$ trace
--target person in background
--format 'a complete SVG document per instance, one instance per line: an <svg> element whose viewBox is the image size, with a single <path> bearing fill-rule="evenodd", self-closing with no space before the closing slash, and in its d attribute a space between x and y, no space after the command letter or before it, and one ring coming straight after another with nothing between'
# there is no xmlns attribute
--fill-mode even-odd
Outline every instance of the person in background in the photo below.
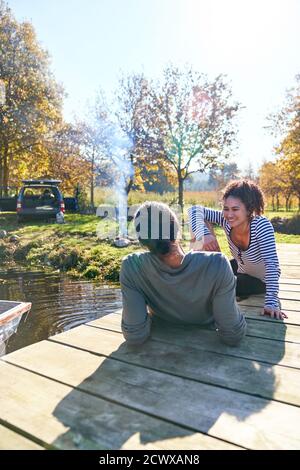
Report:
<svg viewBox="0 0 300 470"><path fill-rule="evenodd" d="M202 249L206 251L220 251L216 237L205 224L206 222L219 225L224 229L232 256L231 264L233 271L237 278L236 294L241 297L265 293L265 301L262 314L267 314L274 318L280 319L287 318L286 314L282 312L278 297L280 270L276 247L273 227L270 221L262 215L264 210L264 199L262 191L256 183L248 180L239 180L228 183L223 193L223 211L211 209L199 205L193 206L188 210L190 227L193 235L192 241L198 241L203 239Z"/></svg>
<svg viewBox="0 0 300 470"><path fill-rule="evenodd" d="M222 253L191 252L185 253L179 242L180 229L178 220L175 214L164 204L153 202L145 202L138 210L134 218L135 227L139 241L148 251L130 254L122 262L120 277L122 296L122 330L125 340L132 344L142 344L150 335L152 317L159 318L175 323L190 324L202 326L214 324L220 339L225 343L231 346L237 345L246 334L246 322L238 307L235 298L235 278L228 260Z"/></svg>

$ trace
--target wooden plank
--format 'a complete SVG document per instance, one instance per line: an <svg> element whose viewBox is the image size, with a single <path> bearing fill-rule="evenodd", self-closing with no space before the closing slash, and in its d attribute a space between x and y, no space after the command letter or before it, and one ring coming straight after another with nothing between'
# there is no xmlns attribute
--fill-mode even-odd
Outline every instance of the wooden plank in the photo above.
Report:
<svg viewBox="0 0 300 470"><path fill-rule="evenodd" d="M299 297L297 298L300 298L300 285L298 284L286 284L282 283L279 287L279 294L285 294L286 297L288 292L288 294L289 294L293 292L293 296L294 295L298 294Z"/></svg>
<svg viewBox="0 0 300 470"><path fill-rule="evenodd" d="M0 424L0 450L43 450L45 449L32 441L4 426Z"/></svg>
<svg viewBox="0 0 300 470"><path fill-rule="evenodd" d="M287 259L289 262L293 262L299 260L300 258L300 245L298 244L276 244L278 256L280 261Z"/></svg>
<svg viewBox="0 0 300 470"><path fill-rule="evenodd" d="M0 314L1 314L6 311L10 309L18 306L19 304L19 302L9 301L0 300Z"/></svg>
<svg viewBox="0 0 300 470"><path fill-rule="evenodd" d="M287 262L287 264L297 262L298 262L299 265L300 255L299 244L297 249L294 248L293 250L277 250L278 257L280 262Z"/></svg>
<svg viewBox="0 0 300 470"><path fill-rule="evenodd" d="M286 256L279 259L279 260L281 271L283 267L287 269L290 267L294 269L296 266L299 270L300 267L299 260L291 258L291 256Z"/></svg>
<svg viewBox="0 0 300 470"><path fill-rule="evenodd" d="M291 300L298 300L296 301L300 302L300 288L299 286L295 286L298 288L294 290L286 290L280 289L279 292L279 297L280 299Z"/></svg>
<svg viewBox="0 0 300 470"><path fill-rule="evenodd" d="M299 286L300 285L300 281L299 277L300 277L299 275L298 278L293 278L285 277L281 276L279 281L280 283L280 285L284 285L288 284L297 285Z"/></svg>
<svg viewBox="0 0 300 470"><path fill-rule="evenodd" d="M298 250L300 253L300 248L299 244L295 243L277 243L276 246L278 251L289 252L289 251L292 253Z"/></svg>
<svg viewBox="0 0 300 470"><path fill-rule="evenodd" d="M170 349L170 344L160 343L158 348L157 342L151 340L138 350L126 346L121 336L115 333L99 329L91 328L92 331L83 331L83 337L89 341L95 353L120 360L127 363L186 378L210 384L224 387L231 390L245 392L253 395L276 400L299 406L300 402L299 390L300 382L300 370L278 366L271 366L261 363L200 350L190 347L174 346ZM53 347L42 344L38 350L38 354L32 354L37 349L29 349L15 352L7 356L4 360L40 373L44 371L53 378L62 381L61 374L74 374L73 368L69 369L70 357L75 357L72 351L77 350L64 345L69 343L54 343ZM77 386L73 380L65 378L65 382L73 386ZM62 354L51 355L46 352L53 350ZM89 355L89 360L94 361ZM63 346L66 350L60 350ZM56 361L50 358L58 358Z"/></svg>
<svg viewBox="0 0 300 470"><path fill-rule="evenodd" d="M300 330L299 326L295 325L286 324L285 322L276 321L270 322L259 322L249 316L247 318L247 336L253 336L263 338L276 340L281 341L287 341L296 343L300 344Z"/></svg>
<svg viewBox="0 0 300 470"><path fill-rule="evenodd" d="M60 449L169 449L174 438L175 444L184 449L195 449L234 448L234 446L210 437L127 408L73 388L6 363L0 360L0 371L2 379L0 383L0 403L2 419L32 435L46 443ZM87 363L83 366L88 372L87 377L96 371L89 368ZM34 354L36 358L41 346L40 342ZM78 369L77 364L73 362L73 368ZM58 362L63 358L57 358Z"/></svg>
<svg viewBox="0 0 300 470"><path fill-rule="evenodd" d="M170 323L166 323L164 328L152 328L152 337L159 341L170 342L174 341L174 334L176 334L176 345L193 347L197 349L210 351L237 357L273 364L278 364L290 367L300 368L300 349L297 343L285 343L283 336L280 341L246 336L239 346L233 348L222 344L217 336L216 332L202 329L194 326L181 328ZM120 332L120 316L117 314L111 314L107 316L96 320L89 323L89 325L110 329L114 331ZM76 340L76 345L81 344L84 348L84 340L80 341L76 331L71 338L72 342ZM55 337L55 340L62 341L64 333Z"/></svg>
<svg viewBox="0 0 300 470"><path fill-rule="evenodd" d="M294 266L280 265L281 270L281 274L283 277L287 277L291 279L299 279L299 275L300 267L298 266Z"/></svg>
<svg viewBox="0 0 300 470"><path fill-rule="evenodd" d="M267 316L260 315L261 309L259 308L251 308L240 306L241 311L244 313L247 319L247 336L254 336L282 341L288 341L298 343L300 343L300 329L295 325L289 323L295 321L300 325L300 316L299 312L289 312L289 319L285 320L284 322L273 319ZM104 317L112 321L117 329L116 331L121 331L120 326L120 321L121 309L114 311L114 316ZM89 324L97 326L98 320ZM255 320L262 320L259 323Z"/></svg>
<svg viewBox="0 0 300 470"><path fill-rule="evenodd" d="M31 303L20 302L0 301L0 326L3 325L13 319L29 311L31 307Z"/></svg>
<svg viewBox="0 0 300 470"><path fill-rule="evenodd" d="M262 322L268 325L272 324L276 325L283 324L287 326L287 328L291 325L300 325L300 311L284 310L289 317L283 321L275 319L270 318L270 316L265 315L261 315L262 308L253 306L246 306L239 303L239 307L241 311L245 315L246 319L251 319Z"/></svg>
<svg viewBox="0 0 300 470"><path fill-rule="evenodd" d="M264 303L264 295L254 295L240 302L239 301L239 305L250 306L254 306L263 307ZM296 300L292 300L286 299L285 298L281 300L281 305L283 310L287 310L298 311L300 315L300 302Z"/></svg>
<svg viewBox="0 0 300 470"><path fill-rule="evenodd" d="M297 326L296 325L300 324L300 317L299 312L289 312L289 318L283 322L271 318L267 316L260 315L261 309L255 307L251 308L242 306L240 304L240 310L245 314L247 321L247 335L254 336L282 341L288 341L298 343L300 342L300 331ZM118 309L113 313L115 314L104 317L114 324L115 328L115 331L121 331L120 326L120 318L122 310ZM88 324L98 326L98 319ZM259 319L259 323L255 322ZM297 324L293 325L293 322Z"/></svg>
<svg viewBox="0 0 300 470"><path fill-rule="evenodd" d="M269 449L300 448L300 430L298 424L300 417L300 408L240 393L174 376L142 367L137 367L121 361L97 356L65 346L43 342L38 348L34 344L28 355L26 366L32 367L40 372L44 371L51 376L97 395L119 401L128 406L138 407L144 412L158 415L182 425L186 425L220 439L229 440L237 445L253 449L265 448ZM154 350L150 354L142 348L139 352L131 349L131 354L137 357L147 358L150 363L157 359L163 364L160 358L160 350L153 341ZM110 339L114 340L116 334L100 331L94 338L94 343L103 345L103 341L110 348ZM120 345L120 357L128 356L128 347ZM168 347L169 364L174 364L173 348ZM13 353L6 359L17 361L17 354ZM24 354L18 354L20 361L24 364ZM184 357L186 351L181 349L180 357ZM89 328L96 333L96 329ZM198 365L194 359L194 366ZM72 336L73 330L68 336ZM89 418L84 416L85 421Z"/></svg>

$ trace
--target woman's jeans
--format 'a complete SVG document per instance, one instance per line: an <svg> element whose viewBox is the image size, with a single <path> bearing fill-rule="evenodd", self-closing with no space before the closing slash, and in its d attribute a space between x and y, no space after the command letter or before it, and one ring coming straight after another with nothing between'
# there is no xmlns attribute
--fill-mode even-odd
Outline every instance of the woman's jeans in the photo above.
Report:
<svg viewBox="0 0 300 470"><path fill-rule="evenodd" d="M237 278L236 289L236 296L246 296L258 294L262 294L266 292L266 285L259 279L249 275L240 273L237 272L238 264L236 260L232 259L230 262L233 272Z"/></svg>

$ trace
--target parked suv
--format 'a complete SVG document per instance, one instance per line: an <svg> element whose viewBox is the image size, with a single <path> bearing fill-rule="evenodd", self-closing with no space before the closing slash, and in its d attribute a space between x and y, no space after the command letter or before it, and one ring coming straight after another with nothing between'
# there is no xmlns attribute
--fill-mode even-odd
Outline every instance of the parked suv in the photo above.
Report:
<svg viewBox="0 0 300 470"><path fill-rule="evenodd" d="M53 180L42 179L38 180L24 180L23 182L24 186L20 190L17 201L17 216L19 222L27 218L55 218L58 213L60 212L64 213L65 207L63 197L58 187L60 180Z"/></svg>

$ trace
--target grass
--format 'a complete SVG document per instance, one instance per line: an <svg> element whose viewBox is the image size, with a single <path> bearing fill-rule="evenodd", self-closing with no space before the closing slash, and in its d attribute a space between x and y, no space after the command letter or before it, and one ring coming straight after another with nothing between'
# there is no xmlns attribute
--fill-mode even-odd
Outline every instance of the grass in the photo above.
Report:
<svg viewBox="0 0 300 470"><path fill-rule="evenodd" d="M184 200L186 205L200 204L209 207L220 209L221 207L221 191L184 191ZM177 192L169 192L162 194L151 192L130 191L128 201L129 205L140 204L148 200L160 201L169 204L176 204L177 200ZM95 205L104 204L113 204L117 203L116 192L113 188L103 188L95 187ZM280 198L280 207L278 211L271 211L272 204L270 198L266 198L266 215L272 214L272 217L278 216L281 217L292 217L298 210L298 204L296 200L293 200L293 205L290 211L285 210L284 200Z"/></svg>
<svg viewBox="0 0 300 470"><path fill-rule="evenodd" d="M9 243L8 238L0 241L0 262L12 263L16 262L32 266L38 266L42 268L64 271L76 277L95 278L106 281L117 282L119 277L119 272L122 259L125 255L139 249L138 245L133 245L127 248L120 249L114 246L107 236L110 233L116 234L116 225L113 221L108 224L104 221L99 231L99 218L92 215L67 214L65 218L67 224L61 225L53 223L30 222L20 225L16 224L16 213L0 213L0 224L1 228L20 237L20 243ZM98 237L97 232L102 236L102 240Z"/></svg>
<svg viewBox="0 0 300 470"><path fill-rule="evenodd" d="M17 234L20 238L19 243L10 243L8 237L0 242L0 263L11 263L16 262L31 266L68 272L73 276L99 280L117 282L122 259L127 254L141 249L138 244L134 244L129 247L120 249L113 245L112 240L118 235L116 222L112 220L102 220L94 215L66 214L65 218L66 224L61 225L54 223L34 222L18 225L15 213L0 213L0 229L4 229L10 234ZM219 195L215 192L191 192L185 194L186 206L197 203L219 208ZM157 200L172 204L176 199L174 193L162 195L151 193L141 193L131 192L129 199L129 204L138 204L147 200ZM221 249L227 256L231 256L225 234L221 228L216 226L215 230ZM113 195L112 190L102 190L97 192L97 203L108 204L113 204ZM300 235L288 235L276 233L276 243L300 243ZM292 217L296 212L289 212L281 211L277 212L267 211L266 216L270 219L277 216L282 217ZM132 222L129 226L129 235L135 236ZM185 249L189 250L189 241L187 240L182 242Z"/></svg>
<svg viewBox="0 0 300 470"><path fill-rule="evenodd" d="M232 257L229 249L225 233L221 227L215 227L214 230L216 235L222 252L224 252L228 257ZM290 235L278 233L275 233L275 239L277 244L283 243L296 244L300 244L300 235Z"/></svg>
<svg viewBox="0 0 300 470"><path fill-rule="evenodd" d="M264 215L268 218L271 219L276 217L285 218L291 218L296 215L299 214L299 211L295 210L291 211L284 211L286 210L278 211L274 211L266 210Z"/></svg>

